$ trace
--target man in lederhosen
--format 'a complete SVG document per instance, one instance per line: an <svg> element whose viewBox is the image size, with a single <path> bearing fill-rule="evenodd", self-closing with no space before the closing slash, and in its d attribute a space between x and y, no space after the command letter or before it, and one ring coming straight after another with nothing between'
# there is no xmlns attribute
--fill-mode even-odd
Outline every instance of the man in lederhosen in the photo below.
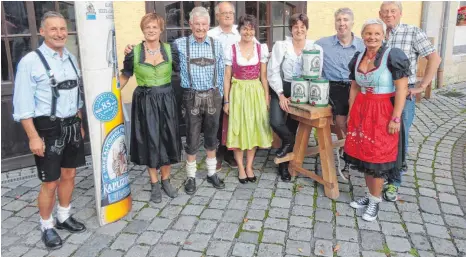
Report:
<svg viewBox="0 0 466 257"><path fill-rule="evenodd" d="M187 164L186 162L187 179L184 186L187 194L193 194L196 190L196 183L195 178L197 169L196 162L196 155L200 146L200 140L201 128L204 132L204 147L207 152L206 164L208 173L207 178L207 182L211 183L215 188L221 189L225 187L224 181L220 180L216 173L216 151L218 144L217 133L219 126L219 118L222 111L223 85L224 72L223 49L220 42L206 35L209 29L210 19L208 11L203 7L195 7L190 14L190 19L189 23L192 31L192 35L188 37L183 37L176 40L173 45L173 60L180 71L181 81L181 86L184 90L182 104L182 114L186 122L186 142Z"/></svg>
<svg viewBox="0 0 466 257"><path fill-rule="evenodd" d="M39 178L42 182L38 198L38 203L42 236L42 240L47 248L56 249L62 247L62 240L53 227L67 230L72 233L78 233L86 230L85 226L70 216L71 201L77 167L85 164L83 139L84 131L81 122L81 115L80 108L84 105L80 93L80 73L78 69L76 58L64 47L68 36L67 24L63 16L56 12L47 12L42 19L40 33L44 38L44 42L37 50L26 55L20 62L17 69L13 99L14 111L13 117L16 121L20 121L28 136L30 149L34 155ZM52 214L55 203L56 194L58 194L58 201L56 226Z"/></svg>

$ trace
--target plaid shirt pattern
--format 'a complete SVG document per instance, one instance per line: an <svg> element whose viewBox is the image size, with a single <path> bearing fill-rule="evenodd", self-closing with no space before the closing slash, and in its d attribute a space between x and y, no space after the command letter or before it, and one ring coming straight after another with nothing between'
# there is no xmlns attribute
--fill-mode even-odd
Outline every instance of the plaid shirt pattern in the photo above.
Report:
<svg viewBox="0 0 466 257"><path fill-rule="evenodd" d="M424 57L431 54L435 52L435 48L430 41L425 33L419 28L411 25L405 24L400 24L391 30L389 34L389 38L387 41L387 46L394 48L398 48L402 50L407 56L410 62L410 69L412 74L409 78L409 84L415 84L417 79L416 78L417 64L419 56Z"/></svg>
<svg viewBox="0 0 466 257"><path fill-rule="evenodd" d="M214 66L201 67L193 64L190 65L193 84L191 87L188 71L186 53L186 37L182 37L174 41L177 51L181 80L181 86L184 88L190 88L201 91L210 89L214 87L213 83L214 70ZM215 57L213 56L210 38L207 36L204 41L200 43L196 41L192 35L188 37L190 48L190 58L199 58L203 57L208 58L215 59L217 67L217 86L222 96L223 96L224 73L223 48L220 42L214 39L215 53Z"/></svg>

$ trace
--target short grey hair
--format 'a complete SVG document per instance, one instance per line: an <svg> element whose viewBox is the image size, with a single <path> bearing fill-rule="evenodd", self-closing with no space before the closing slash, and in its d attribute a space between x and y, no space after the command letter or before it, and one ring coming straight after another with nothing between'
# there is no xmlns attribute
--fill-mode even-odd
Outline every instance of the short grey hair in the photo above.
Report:
<svg viewBox="0 0 466 257"><path fill-rule="evenodd" d="M208 19L208 23L210 24L210 15L206 8L199 6L194 8L193 8L189 15L190 17L189 21L193 23L194 17L204 17Z"/></svg>
<svg viewBox="0 0 466 257"><path fill-rule="evenodd" d="M386 25L381 19L377 18L372 18L374 19L369 19L362 25L361 34L362 35L363 35L365 28L370 25L377 24L382 26L383 30L383 34L385 35L387 27Z"/></svg>
<svg viewBox="0 0 466 257"><path fill-rule="evenodd" d="M402 11L402 5L401 1L386 1L382 2L382 3L380 7L381 10L382 8L382 6L389 4L395 4L399 9L401 13Z"/></svg>
<svg viewBox="0 0 466 257"><path fill-rule="evenodd" d="M339 8L334 14L334 18L336 19L338 15L342 14L346 14L350 16L353 21L354 21L354 14L352 10L349 8L345 7L343 8Z"/></svg>
<svg viewBox="0 0 466 257"><path fill-rule="evenodd" d="M216 15L217 14L218 14L220 10L219 11L219 7L222 3L226 3L230 4L231 8L232 6L233 12L235 12L235 8L234 4L228 1L223 1L221 2L220 2L216 5L214 9Z"/></svg>
<svg viewBox="0 0 466 257"><path fill-rule="evenodd" d="M50 11L46 12L43 16L41 20L41 24L40 27L43 28L44 28L45 24L45 22L48 18L52 18L56 17L60 18L65 19L63 15L58 12L54 11Z"/></svg>

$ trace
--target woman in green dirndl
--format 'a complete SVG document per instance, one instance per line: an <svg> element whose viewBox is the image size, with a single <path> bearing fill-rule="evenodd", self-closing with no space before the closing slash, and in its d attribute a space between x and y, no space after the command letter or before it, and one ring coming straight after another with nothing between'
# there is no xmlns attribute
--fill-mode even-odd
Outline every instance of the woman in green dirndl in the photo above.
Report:
<svg viewBox="0 0 466 257"><path fill-rule="evenodd" d="M151 201L159 204L162 200L162 188L170 198L177 197L177 191L170 183L171 164L181 162L181 140L179 130L178 111L174 91L171 84L172 68L172 57L170 44L160 42L160 35L164 28L164 19L155 13L149 13L142 18L140 26L145 38L140 44L136 45L130 53L125 56L124 67L120 76L121 89L125 86L132 75L136 75L136 80L138 85L133 94L131 117L131 138L130 149L131 161L138 165L146 165L149 172L152 190L151 195ZM157 173L158 168L161 172L161 183L159 183Z"/></svg>
<svg viewBox="0 0 466 257"><path fill-rule="evenodd" d="M272 143L272 130L269 124L268 105L269 107L269 93L266 72L266 65L268 58L268 49L266 44L260 44L255 41L255 30L256 20L254 16L250 15L246 15L239 18L238 29L241 36L240 41L226 48L224 57L226 67L224 81L224 111L229 115L226 147L234 150L235 158L238 164L238 169L239 173L238 178L240 183L255 182L256 178L253 171L253 164L256 148L270 148ZM247 162L245 167L243 163L243 151L247 149Z"/></svg>

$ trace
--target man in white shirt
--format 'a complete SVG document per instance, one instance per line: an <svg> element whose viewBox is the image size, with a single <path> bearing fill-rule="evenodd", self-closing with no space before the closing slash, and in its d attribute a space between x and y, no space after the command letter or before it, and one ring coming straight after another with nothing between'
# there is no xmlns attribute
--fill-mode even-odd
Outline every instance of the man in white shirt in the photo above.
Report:
<svg viewBox="0 0 466 257"><path fill-rule="evenodd" d="M237 25L234 25L235 14L235 10L234 5L230 2L221 2L216 5L215 10L215 15L218 22L220 25L208 31L207 35L217 40L222 44L224 49L239 41L241 37L237 29ZM216 153L217 159L217 165L216 167L217 171L221 170L223 159L231 168L237 168L238 166L234 158L233 151L227 149L225 145L220 144ZM218 134L218 139L221 143L222 136L223 112L221 112L220 119L220 123Z"/></svg>
<svg viewBox="0 0 466 257"><path fill-rule="evenodd" d="M215 6L215 15L218 22L219 26L215 27L208 31L207 35L221 42L224 48L230 46L235 43L239 41L241 37L237 29L237 25L234 24L235 14L235 9L233 4L229 2L221 2Z"/></svg>

